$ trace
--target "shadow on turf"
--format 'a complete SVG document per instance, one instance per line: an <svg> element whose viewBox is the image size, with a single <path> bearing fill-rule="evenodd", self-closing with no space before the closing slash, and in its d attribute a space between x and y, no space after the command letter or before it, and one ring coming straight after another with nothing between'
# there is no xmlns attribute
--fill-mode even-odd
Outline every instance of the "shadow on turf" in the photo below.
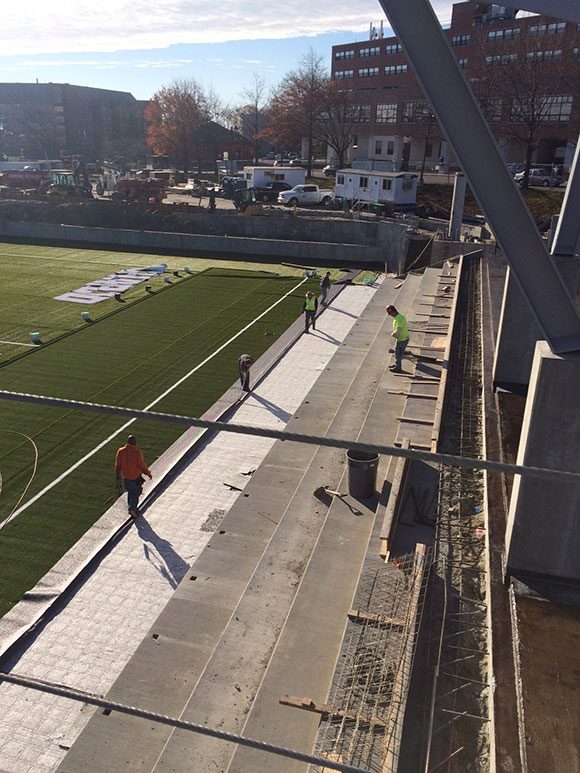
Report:
<svg viewBox="0 0 580 773"><path fill-rule="evenodd" d="M161 575L166 578L171 588L176 588L185 575L189 567L187 563L178 555L172 547L171 543L158 535L142 515L135 522L139 535L143 541L143 547L145 558L156 567ZM154 552L150 551L148 543L154 548Z"/></svg>

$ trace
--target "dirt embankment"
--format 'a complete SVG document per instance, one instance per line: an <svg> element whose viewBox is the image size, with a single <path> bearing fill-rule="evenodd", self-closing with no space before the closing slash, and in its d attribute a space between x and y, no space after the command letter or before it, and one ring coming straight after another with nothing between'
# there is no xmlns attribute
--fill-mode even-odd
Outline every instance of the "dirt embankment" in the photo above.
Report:
<svg viewBox="0 0 580 773"><path fill-rule="evenodd" d="M166 212L166 206L133 205L120 202L97 201L71 201L8 200L0 202L0 219L23 221L54 223L77 226L191 233L204 233L201 223L188 223L186 217ZM208 233L216 230L207 228Z"/></svg>

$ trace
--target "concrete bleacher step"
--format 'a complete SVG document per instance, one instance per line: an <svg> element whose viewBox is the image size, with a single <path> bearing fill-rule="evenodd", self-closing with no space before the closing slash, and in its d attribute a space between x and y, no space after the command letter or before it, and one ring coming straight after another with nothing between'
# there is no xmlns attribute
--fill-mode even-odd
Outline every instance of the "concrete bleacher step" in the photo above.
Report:
<svg viewBox="0 0 580 773"><path fill-rule="evenodd" d="M277 441L244 490L110 692L109 698L214 727L309 751L319 720L310 714L278 705L278 694L314 691L317 701L326 697L345 623L374 523L378 499L360 503L350 497L334 500L330 509L312 495L322 485L344 489L344 451ZM410 275L399 288L400 280L386 279L288 425L288 430L393 444L404 397L389 395L397 378L389 372L392 321L383 308L391 302L410 317L425 293L432 289L431 271L421 275ZM305 766L255 753L184 731L178 731L125 716L96 714L66 757L60 771L76 771L90 759L112 773L130 765L139 770L303 770ZM379 482L385 479L390 459L381 459Z"/></svg>
<svg viewBox="0 0 580 773"><path fill-rule="evenodd" d="M212 693L211 664L222 658L221 677L240 700L242 696L232 683L237 671L227 648L236 650L261 620L267 633L283 623L287 610L276 610L280 601L273 596L271 605L257 616L252 609L252 599L259 601L270 588L269 577L276 579L283 595L288 586L294 594L326 513L326 507L313 497L314 490L324 484L335 485L344 469L344 451L277 442L190 571L109 693L110 698L171 715L187 715L192 693L204 694L203 703L208 724L225 724L219 689ZM368 307L290 422L289 430L357 437L383 368L376 338L385 318L384 306L396 297L395 280L387 279L376 295L378 302ZM74 745L60 769L72 771L92 758L109 771L125 769L128 762L144 770L153 768L170 735L167 728L119 715L104 715L97 712ZM236 609L240 604L251 611L239 627ZM270 615L269 608L279 620L278 624Z"/></svg>
<svg viewBox="0 0 580 773"><path fill-rule="evenodd" d="M376 501L367 509L363 503L356 503L361 513L353 518L352 499L333 501L303 580L257 694L251 705L243 731L244 735L310 752L315 741L319 718L314 714L278 704L280 695L289 694L321 703L326 701L347 618L362 566L370 550L378 557L380 530L375 526ZM391 341L392 319L386 316L381 331L380 354L383 364L383 373L357 439L371 443L392 443L397 432L397 415L403 406L403 398L387 395L395 377L387 368L390 359L388 349ZM396 298L389 298L403 313L412 315L425 290L430 290L437 277L408 277ZM267 769L267 757L261 753L238 746L227 769L229 773ZM274 768L281 773L306 770L305 766L289 760L278 759ZM387 480L394 475L391 459L382 459L379 489L388 467ZM364 536L359 534L356 546L352 531L360 525L361 515L365 520ZM344 479L340 485L341 491L347 486Z"/></svg>
<svg viewBox="0 0 580 773"><path fill-rule="evenodd" d="M190 721L205 723L239 733L253 704L278 643L278 639L321 534L326 528L328 513L326 506L313 496L314 491L326 483L335 488L344 470L344 452L319 447L315 452L310 464L237 607L231 622L216 647L183 715ZM369 305L331 362L329 371L323 375L289 425L289 429L309 431L314 417L324 413L324 406L332 402L332 372L340 371L340 382L347 385L324 432L334 436L358 436L385 369L385 305L394 297L388 281ZM200 771L210 758L218 769L225 769L233 750L227 746L208 738L192 737L176 732L160 758L157 770L173 770L186 761ZM341 541L350 558L358 550L362 561L373 514L361 503L358 518L350 510L332 542ZM352 573L351 587L356 578L358 561L353 561L348 571ZM280 443L279 451L286 458L289 450ZM342 601L343 592L335 592L335 601ZM358 370L354 366L357 353L359 358ZM410 284L420 282L415 277Z"/></svg>

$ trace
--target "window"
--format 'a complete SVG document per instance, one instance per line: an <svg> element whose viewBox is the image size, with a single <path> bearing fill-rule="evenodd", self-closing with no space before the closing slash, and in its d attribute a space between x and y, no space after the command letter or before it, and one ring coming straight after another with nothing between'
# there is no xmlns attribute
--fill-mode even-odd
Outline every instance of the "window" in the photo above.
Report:
<svg viewBox="0 0 580 773"><path fill-rule="evenodd" d="M338 60L353 59L354 57L354 50L346 50L342 51L339 51L335 52L335 59Z"/></svg>
<svg viewBox="0 0 580 773"><path fill-rule="evenodd" d="M426 100L413 101L403 102L402 107L402 123L423 123L428 122L434 117L429 104Z"/></svg>
<svg viewBox="0 0 580 773"><path fill-rule="evenodd" d="M373 77L378 76L379 72L379 67L373 67L371 68L362 68L358 70L358 77Z"/></svg>
<svg viewBox="0 0 580 773"><path fill-rule="evenodd" d="M336 79L338 79L353 78L354 72L353 70L342 70L340 71L336 71L334 75Z"/></svg>
<svg viewBox="0 0 580 773"><path fill-rule="evenodd" d="M520 28L507 28L509 29L494 30L487 32L487 42L498 42L506 40L513 40L519 38L520 34Z"/></svg>
<svg viewBox="0 0 580 773"><path fill-rule="evenodd" d="M368 186L368 177L366 176L361 176L359 179L359 187L363 188L367 188Z"/></svg>
<svg viewBox="0 0 580 773"><path fill-rule="evenodd" d="M375 140L375 155L381 155L382 153L382 141L380 140Z"/></svg>
<svg viewBox="0 0 580 773"><path fill-rule="evenodd" d="M402 74L407 72L407 64L401 64L399 65L385 66L384 71L384 75L391 75Z"/></svg>
<svg viewBox="0 0 580 773"><path fill-rule="evenodd" d="M458 61L458 65L460 69L466 69L468 65L468 59L466 58L460 58L456 61Z"/></svg>
<svg viewBox="0 0 580 773"><path fill-rule="evenodd" d="M387 141L387 155L393 155L394 153L394 141Z"/></svg>
<svg viewBox="0 0 580 773"><path fill-rule="evenodd" d="M431 158L432 156L433 147L433 143L429 141L426 141L425 146L425 157L427 158Z"/></svg>
<svg viewBox="0 0 580 773"><path fill-rule="evenodd" d="M575 57L579 57L580 55L580 48L576 47L573 50L573 56Z"/></svg>
<svg viewBox="0 0 580 773"><path fill-rule="evenodd" d="M336 177L336 183L339 185L343 185L344 183L344 175L342 174L337 174Z"/></svg>
<svg viewBox="0 0 580 773"><path fill-rule="evenodd" d="M556 22L558 23L553 23L530 26L529 33L532 36L540 36L564 33L566 25L565 22Z"/></svg>
<svg viewBox="0 0 580 773"><path fill-rule="evenodd" d="M483 115L488 122L497 122L501 121L502 113L502 98L489 98L487 99L480 99L479 102Z"/></svg>
<svg viewBox="0 0 580 773"><path fill-rule="evenodd" d="M463 34L461 35L456 35L452 36L451 40L451 44L453 47L458 46L465 45L469 44L470 40L470 34Z"/></svg>
<svg viewBox="0 0 580 773"><path fill-rule="evenodd" d="M355 105L351 105L348 114L352 122L357 123L365 123L370 121L370 114L371 106L362 104ZM354 147L354 140L353 145Z"/></svg>
<svg viewBox="0 0 580 773"><path fill-rule="evenodd" d="M382 182L382 190L387 191L393 190L392 189L392 180L390 179L383 179Z"/></svg>
<svg viewBox="0 0 580 773"><path fill-rule="evenodd" d="M385 46L385 54L389 55L402 53L402 48L401 44L396 43L398 44L389 44Z"/></svg>
<svg viewBox="0 0 580 773"><path fill-rule="evenodd" d="M548 96L529 98L531 97L517 98L512 100L512 104L510 118L510 122L526 122L535 121L558 122L566 122L570 120L573 98L571 95L546 95Z"/></svg>
<svg viewBox="0 0 580 773"><path fill-rule="evenodd" d="M538 51L528 52L526 55L526 61L528 62L561 61L562 50L548 50L546 51Z"/></svg>
<svg viewBox="0 0 580 773"><path fill-rule="evenodd" d="M397 105L392 103L393 104L377 104L376 109L376 123L395 123L397 116Z"/></svg>
<svg viewBox="0 0 580 773"><path fill-rule="evenodd" d="M514 53L515 54L505 54L489 56L485 56L485 63L486 67L502 66L506 66L511 64L516 61L517 61L518 55Z"/></svg>
<svg viewBox="0 0 580 773"><path fill-rule="evenodd" d="M364 58L379 55L380 53L380 46L376 46L378 47L374 47L364 48L359 50L359 57Z"/></svg>

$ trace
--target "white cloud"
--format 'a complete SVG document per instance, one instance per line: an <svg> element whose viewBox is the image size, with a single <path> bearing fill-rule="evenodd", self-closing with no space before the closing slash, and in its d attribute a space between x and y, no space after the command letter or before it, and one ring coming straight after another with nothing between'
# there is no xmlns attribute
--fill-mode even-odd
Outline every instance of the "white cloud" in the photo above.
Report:
<svg viewBox="0 0 580 773"><path fill-rule="evenodd" d="M35 59L25 60L19 60L6 65L0 64L0 72L22 70L38 70L45 67L52 68L58 67L69 68L89 67L101 70L109 69L128 68L144 69L151 68L178 68L192 63L193 59L170 58L165 60L155 59L150 60L142 59L135 60L105 59L53 59L39 60Z"/></svg>
<svg viewBox="0 0 580 773"><path fill-rule="evenodd" d="M349 0L319 0L314 4L299 0L272 0L265 6L258 4L240 4L234 0L225 0L212 5L203 0L101 0L98 4L88 0L21 0L2 9L2 46L0 56L35 55L48 53L111 52L129 50L160 49L174 44L213 43L244 39L287 38L316 35L327 32L368 30L369 22L378 20L384 15L375 0L363 0L354 6ZM441 18L450 18L450 0L431 0Z"/></svg>

